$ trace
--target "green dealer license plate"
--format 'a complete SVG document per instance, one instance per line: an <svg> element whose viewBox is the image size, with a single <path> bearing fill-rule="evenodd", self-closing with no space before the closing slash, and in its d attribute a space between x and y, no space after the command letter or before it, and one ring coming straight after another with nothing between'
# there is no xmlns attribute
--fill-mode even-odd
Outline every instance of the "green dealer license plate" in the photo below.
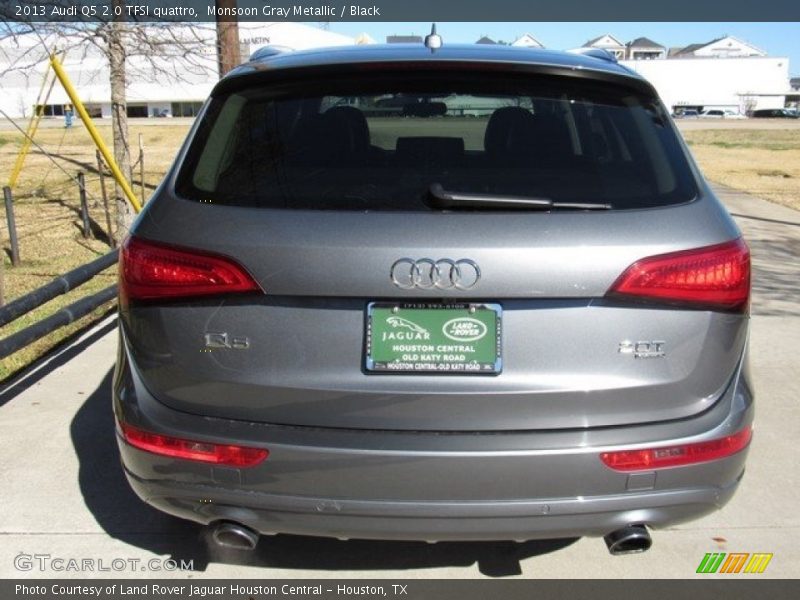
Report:
<svg viewBox="0 0 800 600"><path fill-rule="evenodd" d="M372 303L367 307L366 367L368 371L429 373L492 374L501 372L501 307L496 304L478 303L474 304Z"/></svg>

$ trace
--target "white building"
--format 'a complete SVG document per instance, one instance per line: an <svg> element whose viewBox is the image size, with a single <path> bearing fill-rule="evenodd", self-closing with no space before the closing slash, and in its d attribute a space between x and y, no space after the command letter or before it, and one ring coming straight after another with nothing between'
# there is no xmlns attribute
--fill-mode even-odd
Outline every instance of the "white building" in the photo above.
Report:
<svg viewBox="0 0 800 600"><path fill-rule="evenodd" d="M789 88L789 59L784 57L751 56L739 58L705 58L654 60L628 60L619 62L640 74L653 84L666 106L671 110L681 107L704 109L714 108L729 109L742 113L759 108L783 108Z"/></svg>
<svg viewBox="0 0 800 600"><path fill-rule="evenodd" d="M216 49L216 32L213 24L176 28L169 32L152 28L153 35L182 36L192 40L190 56L155 59L137 55L135 48L130 49L126 64L128 85L127 92L128 114L135 117L158 116L194 116L218 79ZM42 43L38 36L29 34L0 42L0 108L13 117L31 116L47 66L48 52L55 46L68 49L62 63L92 118L109 118L111 111L108 60L93 44L72 38L58 40L51 38ZM260 46L273 45L295 50L355 44L354 38L292 21L272 23L243 23L239 25L240 50L243 61ZM46 104L45 115L60 116L70 101L62 87L56 83Z"/></svg>

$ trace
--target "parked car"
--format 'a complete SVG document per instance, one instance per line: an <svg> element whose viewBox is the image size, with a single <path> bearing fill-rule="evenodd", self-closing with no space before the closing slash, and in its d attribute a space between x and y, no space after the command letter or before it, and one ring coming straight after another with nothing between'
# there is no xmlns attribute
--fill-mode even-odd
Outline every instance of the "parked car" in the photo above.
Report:
<svg viewBox="0 0 800 600"><path fill-rule="evenodd" d="M677 111L672 115L676 118L699 118L699 111L692 109L686 109Z"/></svg>
<svg viewBox="0 0 800 600"><path fill-rule="evenodd" d="M724 112L725 113L723 118L728 119L733 119L740 120L747 119L746 115L735 111L726 109Z"/></svg>
<svg viewBox="0 0 800 600"><path fill-rule="evenodd" d="M710 110L704 110L700 112L699 117L702 118L725 118L725 111L717 109L712 109Z"/></svg>
<svg viewBox="0 0 800 600"><path fill-rule="evenodd" d="M120 344L112 392L123 470L136 494L159 510L210 526L212 540L225 547L254 548L260 534L286 533L351 538L430 540L518 540L601 535L613 554L646 550L651 542L649 531L698 518L728 503L743 476L755 406L747 361L750 257L740 232L698 170L650 82L613 62L588 56L500 46L446 45L437 50L403 45L282 53L236 68L217 84L165 179L133 226L120 252ZM447 109L461 96L494 99L498 106L488 118L452 118ZM437 108L367 117L361 109L393 97Z"/></svg>
<svg viewBox="0 0 800 600"><path fill-rule="evenodd" d="M753 111L751 116L754 118L798 118L798 115L792 113L785 109L760 109Z"/></svg>
<svg viewBox="0 0 800 600"><path fill-rule="evenodd" d="M702 111L699 115L700 118L711 119L744 119L747 117L729 109L710 109Z"/></svg>

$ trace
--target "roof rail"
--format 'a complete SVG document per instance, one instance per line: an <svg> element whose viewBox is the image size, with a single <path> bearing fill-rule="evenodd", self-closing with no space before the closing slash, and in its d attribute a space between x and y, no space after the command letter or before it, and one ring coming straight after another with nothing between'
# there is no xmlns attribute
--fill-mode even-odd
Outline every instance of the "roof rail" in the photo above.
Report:
<svg viewBox="0 0 800 600"><path fill-rule="evenodd" d="M603 60L608 62L617 63L618 61L615 55L605 49L597 48L588 48L582 47L568 50L566 51L569 53L588 56L592 58Z"/></svg>
<svg viewBox="0 0 800 600"><path fill-rule="evenodd" d="M257 61L272 57L281 54L292 51L292 49L284 46L268 45L257 49L249 56L249 61Z"/></svg>

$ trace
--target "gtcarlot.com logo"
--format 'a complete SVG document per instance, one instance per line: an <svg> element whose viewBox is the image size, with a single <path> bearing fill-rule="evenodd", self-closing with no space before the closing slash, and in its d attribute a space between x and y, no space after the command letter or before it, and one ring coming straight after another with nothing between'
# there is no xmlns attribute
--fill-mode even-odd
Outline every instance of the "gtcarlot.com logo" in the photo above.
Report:
<svg viewBox="0 0 800 600"><path fill-rule="evenodd" d="M723 574L732 574L745 573L750 574L763 573L766 569L774 554L771 553L706 553L704 557L697 568L696 572L706 574L714 573Z"/></svg>
<svg viewBox="0 0 800 600"><path fill-rule="evenodd" d="M180 560L156 558L145 560L134 558L118 558L68 557L54 556L50 554L32 554L20 553L14 559L14 566L17 571L62 572L145 572L186 571L193 570L193 560Z"/></svg>

